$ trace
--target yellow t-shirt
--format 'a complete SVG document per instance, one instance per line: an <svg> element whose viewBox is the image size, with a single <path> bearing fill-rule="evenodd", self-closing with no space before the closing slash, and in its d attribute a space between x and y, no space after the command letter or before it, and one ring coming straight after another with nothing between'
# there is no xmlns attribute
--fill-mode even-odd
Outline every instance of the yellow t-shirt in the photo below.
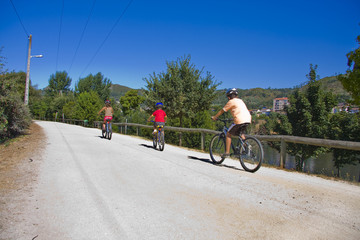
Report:
<svg viewBox="0 0 360 240"><path fill-rule="evenodd" d="M229 100L225 106L224 105L223 109L226 113L229 109L234 119L234 123L236 124L251 123L251 115L245 104L242 99L236 98L232 98L234 99Z"/></svg>

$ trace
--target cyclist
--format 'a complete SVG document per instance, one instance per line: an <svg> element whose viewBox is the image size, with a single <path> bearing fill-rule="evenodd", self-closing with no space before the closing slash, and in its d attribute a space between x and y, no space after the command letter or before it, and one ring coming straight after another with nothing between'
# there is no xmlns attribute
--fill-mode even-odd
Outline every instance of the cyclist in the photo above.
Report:
<svg viewBox="0 0 360 240"><path fill-rule="evenodd" d="M226 95L229 101L226 104L215 116L212 116L212 120L217 120L217 118L225 112L229 111L233 117L233 122L229 128L226 137L226 152L221 157L227 157L230 155L231 137L240 135L242 139L246 139L244 133L247 127L251 122L251 115L246 105L238 96L238 92L236 88L229 88L226 93Z"/></svg>
<svg viewBox="0 0 360 240"><path fill-rule="evenodd" d="M110 100L105 100L105 105L98 113L99 116L102 111L105 111L105 115L103 124L102 129L105 130L105 125L107 120L111 121L113 117L112 118L114 111L112 107L111 108L111 104Z"/></svg>
<svg viewBox="0 0 360 240"><path fill-rule="evenodd" d="M147 121L149 122L152 118L152 117L156 118L154 120L154 129L153 133L154 135L157 131L157 127L158 125L162 125L164 126L167 119L167 116L164 110L162 110L163 106L164 106L162 102L157 102L155 106L157 110L153 112L151 116L149 117Z"/></svg>

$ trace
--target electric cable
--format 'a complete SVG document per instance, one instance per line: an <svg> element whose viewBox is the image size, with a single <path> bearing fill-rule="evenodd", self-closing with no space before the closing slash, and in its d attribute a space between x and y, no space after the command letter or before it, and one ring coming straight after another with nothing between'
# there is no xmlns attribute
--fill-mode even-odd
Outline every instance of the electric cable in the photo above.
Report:
<svg viewBox="0 0 360 240"><path fill-rule="evenodd" d="M14 4L12 0L10 0L10 1L17 16L19 20L21 25L22 25L23 29L25 32L25 33L29 39L29 35L28 32L27 32L25 27L21 20L21 19L18 13Z"/></svg>
<svg viewBox="0 0 360 240"><path fill-rule="evenodd" d="M109 37L122 17L123 17L125 13L130 6L133 1L134 0L130 0L126 7L114 24L105 38L98 48L93 56L90 60L88 64L87 64L85 68L80 75L80 78L86 70L95 58L96 56L99 52L101 48L102 48L106 41Z"/></svg>
<svg viewBox="0 0 360 240"><path fill-rule="evenodd" d="M57 54L56 63L56 73L58 69L59 50L60 46L61 31L62 29L63 14L64 8L64 0L62 0L62 6L61 13L60 22L60 26L58 40Z"/></svg>
<svg viewBox="0 0 360 240"><path fill-rule="evenodd" d="M69 68L68 73L70 73L72 67L78 51L81 43L84 36L84 34L90 19L93 12L96 1L97 0L94 0L89 14L83 30L79 41L73 57Z"/></svg>

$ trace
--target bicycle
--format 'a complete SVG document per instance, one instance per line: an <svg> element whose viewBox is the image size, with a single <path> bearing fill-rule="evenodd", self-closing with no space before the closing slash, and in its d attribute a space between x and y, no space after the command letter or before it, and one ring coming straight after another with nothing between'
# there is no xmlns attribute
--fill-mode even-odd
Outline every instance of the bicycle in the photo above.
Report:
<svg viewBox="0 0 360 240"><path fill-rule="evenodd" d="M153 134L153 146L156 150L158 144L159 147L159 150L162 151L164 150L165 143L164 134L164 130L163 132L164 125L158 125L156 126L157 132L156 134ZM154 123L156 122L152 121L150 121Z"/></svg>
<svg viewBox="0 0 360 240"><path fill-rule="evenodd" d="M239 136L235 144L233 139L231 144L231 148L230 157L234 157L239 158L240 163L244 170L250 172L256 172L260 167L262 163L264 156L263 148L261 143L256 137L246 135L245 141ZM220 164L226 159L223 155L226 151L226 135L228 131L228 127L226 126L226 122L232 121L232 119L217 119L225 124L222 132L212 137L210 144L210 156L212 160L215 164Z"/></svg>
<svg viewBox="0 0 360 240"><path fill-rule="evenodd" d="M105 129L102 129L102 134L103 138L107 138L107 139L111 140L112 136L112 125L111 120L106 120L105 127Z"/></svg>

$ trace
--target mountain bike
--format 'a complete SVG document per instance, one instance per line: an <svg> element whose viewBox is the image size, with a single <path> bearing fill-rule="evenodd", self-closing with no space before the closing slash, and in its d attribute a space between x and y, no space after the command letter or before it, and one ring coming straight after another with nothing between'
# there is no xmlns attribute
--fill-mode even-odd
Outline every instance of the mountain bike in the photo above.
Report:
<svg viewBox="0 0 360 240"><path fill-rule="evenodd" d="M105 129L102 129L102 134L103 138L107 138L107 139L111 140L112 136L112 125L111 120L106 120L105 127Z"/></svg>
<svg viewBox="0 0 360 240"><path fill-rule="evenodd" d="M163 132L164 125L157 125L156 127L157 131L156 134L153 134L153 146L156 150L157 145L159 146L159 150L162 151L164 150L165 143L164 134L164 130ZM154 123L156 122L152 121L150 121Z"/></svg>
<svg viewBox="0 0 360 240"><path fill-rule="evenodd" d="M261 143L256 137L246 135L245 141L239 135L236 139L232 139L230 154L230 158L238 158L242 167L245 171L252 172L256 172L260 167L262 163L264 156L263 148ZM231 119L217 119L225 124L222 132L212 137L210 144L210 156L212 160L215 164L220 164L226 159L223 155L226 151L226 135L228 131L227 122L233 121Z"/></svg>

